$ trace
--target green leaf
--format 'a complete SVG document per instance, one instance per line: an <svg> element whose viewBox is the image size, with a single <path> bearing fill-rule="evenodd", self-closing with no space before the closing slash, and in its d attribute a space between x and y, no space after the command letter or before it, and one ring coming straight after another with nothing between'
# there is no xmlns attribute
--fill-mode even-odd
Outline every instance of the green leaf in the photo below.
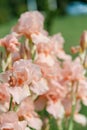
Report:
<svg viewBox="0 0 87 130"><path fill-rule="evenodd" d="M59 130L58 127L56 120L51 116L49 119L49 122L50 126L49 130Z"/></svg>
<svg viewBox="0 0 87 130"><path fill-rule="evenodd" d="M46 117L50 118L49 117L49 113L44 109L43 110L38 112L38 113L40 116L42 120Z"/></svg>

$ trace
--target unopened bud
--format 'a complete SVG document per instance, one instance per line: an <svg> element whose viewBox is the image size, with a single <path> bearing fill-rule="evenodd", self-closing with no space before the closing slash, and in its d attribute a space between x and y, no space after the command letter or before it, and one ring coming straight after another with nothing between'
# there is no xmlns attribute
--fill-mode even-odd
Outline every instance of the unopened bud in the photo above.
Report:
<svg viewBox="0 0 87 130"><path fill-rule="evenodd" d="M74 54L78 53L79 51L80 53L80 46L75 46L77 47L71 47L71 52Z"/></svg>
<svg viewBox="0 0 87 130"><path fill-rule="evenodd" d="M87 31L84 31L81 36L80 43L80 45L83 52L86 48L87 50Z"/></svg>

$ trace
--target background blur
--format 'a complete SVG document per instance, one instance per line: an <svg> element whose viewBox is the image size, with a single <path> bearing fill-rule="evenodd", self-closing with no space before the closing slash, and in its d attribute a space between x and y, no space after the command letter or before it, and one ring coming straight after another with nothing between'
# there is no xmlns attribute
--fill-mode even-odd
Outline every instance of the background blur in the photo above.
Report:
<svg viewBox="0 0 87 130"><path fill-rule="evenodd" d="M63 36L65 39L65 49L67 53L70 53L70 47L75 45L79 44L79 40L82 32L85 30L87 30L87 0L50 0L0 0L0 37L2 37L9 33L11 28L17 21L21 13L22 13L29 10L38 10L40 11L44 14L45 18L45 27L51 35L56 33L61 32ZM83 128L83 127L76 124L75 126L75 130L87 130L87 127ZM80 111L83 113L87 116L87 109L86 107L82 107L84 108ZM52 130L55 128L53 126L53 128Z"/></svg>
<svg viewBox="0 0 87 130"><path fill-rule="evenodd" d="M87 0L50 0L0 0L0 37L2 37L6 34L10 32L10 28L16 23L18 18L19 18L20 14L26 11L31 10L38 10L42 12L44 14L45 18L45 27L49 32L51 34L58 33L56 32L61 32L65 39L65 49L69 54L70 52L70 46L73 45L79 44L79 39L82 32L87 29Z"/></svg>

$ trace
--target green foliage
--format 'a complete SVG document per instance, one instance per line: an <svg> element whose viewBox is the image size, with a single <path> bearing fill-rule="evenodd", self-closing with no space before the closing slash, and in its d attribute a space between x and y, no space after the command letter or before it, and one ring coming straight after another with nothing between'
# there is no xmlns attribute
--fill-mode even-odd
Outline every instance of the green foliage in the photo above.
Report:
<svg viewBox="0 0 87 130"><path fill-rule="evenodd" d="M3 23L5 24L0 25L0 38L1 38L10 33L11 31L12 26L14 26L16 24L17 20L18 19L11 19L11 21L9 22Z"/></svg>
<svg viewBox="0 0 87 130"><path fill-rule="evenodd" d="M21 13L25 12L27 9L27 7L26 0L0 0L0 24L6 22L10 21L13 17L17 17L18 16L19 17Z"/></svg>
<svg viewBox="0 0 87 130"><path fill-rule="evenodd" d="M47 117L49 117L49 113L44 109L43 110L38 112L38 113L42 119L42 120Z"/></svg>
<svg viewBox="0 0 87 130"><path fill-rule="evenodd" d="M18 16L19 17L21 13L25 12L27 9L27 2L26 4L27 0L9 0L10 2L12 14L15 16Z"/></svg>
<svg viewBox="0 0 87 130"><path fill-rule="evenodd" d="M74 122L74 130L87 130L87 126L83 126L79 124Z"/></svg>
<svg viewBox="0 0 87 130"><path fill-rule="evenodd" d="M53 116L49 115L49 114L45 109L37 113L39 114L41 119L43 120L47 117L49 119L49 123L48 121L49 125L49 130L59 130L58 127L57 123Z"/></svg>
<svg viewBox="0 0 87 130"><path fill-rule="evenodd" d="M48 1L49 0L37 0L37 5L39 10L44 11L48 11L49 10Z"/></svg>
<svg viewBox="0 0 87 130"><path fill-rule="evenodd" d="M68 3L72 1L70 0L57 0L58 5L58 9L60 13L61 14L65 14L65 9Z"/></svg>
<svg viewBox="0 0 87 130"><path fill-rule="evenodd" d="M0 23L7 22L11 17L11 10L10 10L8 1L4 0L0 0Z"/></svg>
<svg viewBox="0 0 87 130"><path fill-rule="evenodd" d="M17 16L21 16L19 15L21 14L27 10L26 7L26 5L24 4L19 5L16 9L16 12Z"/></svg>
<svg viewBox="0 0 87 130"><path fill-rule="evenodd" d="M59 130L55 119L52 117L50 117L49 120L50 127L49 130Z"/></svg>

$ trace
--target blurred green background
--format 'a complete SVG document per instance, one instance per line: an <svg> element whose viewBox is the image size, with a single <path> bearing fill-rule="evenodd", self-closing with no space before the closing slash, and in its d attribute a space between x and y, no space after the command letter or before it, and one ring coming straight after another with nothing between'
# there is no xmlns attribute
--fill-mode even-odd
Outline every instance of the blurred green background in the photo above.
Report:
<svg viewBox="0 0 87 130"><path fill-rule="evenodd" d="M68 4L71 2L76 1L74 0L0 0L0 38L5 36L6 34L10 33L11 29L12 26L15 25L21 13L22 13L29 10L34 10L36 9L40 11L44 14L45 18L45 27L51 35L56 33L61 32L65 40L65 51L68 53L70 53L70 47L79 44L80 37L83 31L86 30L87 30L87 14L83 15L82 14L78 15L68 15L65 10ZM83 128L83 127L77 124L75 126L75 130L87 130L87 127ZM83 113L87 115L87 109L86 107L82 107L84 108L80 111ZM80 0L81 3L81 1L83 2L86 4L87 4L87 0ZM53 127L54 129L51 130L57 130L57 129Z"/></svg>

